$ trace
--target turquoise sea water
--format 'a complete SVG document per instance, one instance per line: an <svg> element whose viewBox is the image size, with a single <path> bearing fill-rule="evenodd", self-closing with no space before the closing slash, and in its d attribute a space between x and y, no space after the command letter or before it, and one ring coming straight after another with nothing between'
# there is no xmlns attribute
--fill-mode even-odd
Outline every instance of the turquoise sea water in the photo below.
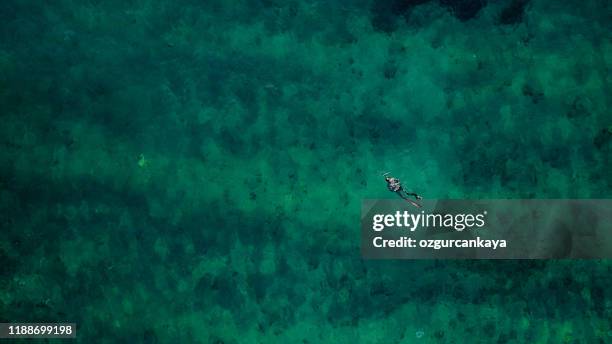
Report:
<svg viewBox="0 0 612 344"><path fill-rule="evenodd" d="M0 4L0 322L75 322L80 343L612 343L612 263L603 261L364 261L359 252L359 211L362 198L390 198L379 172L391 171L409 187L429 198L609 198L612 194L611 2L606 0L560 1L450 1L349 1L32 1L4 0Z"/></svg>

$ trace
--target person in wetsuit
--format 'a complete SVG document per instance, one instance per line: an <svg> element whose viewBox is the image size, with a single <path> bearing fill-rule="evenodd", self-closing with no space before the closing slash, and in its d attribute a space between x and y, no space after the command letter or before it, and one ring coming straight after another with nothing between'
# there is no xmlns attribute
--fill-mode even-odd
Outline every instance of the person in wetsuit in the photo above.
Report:
<svg viewBox="0 0 612 344"><path fill-rule="evenodd" d="M413 196L417 200L421 200L422 198L421 196L413 192L408 192L402 187L399 179L392 177L388 176L387 177L385 173L385 181L387 182L387 186L389 190L398 194L401 198L414 204L420 207L421 206L409 199L410 196Z"/></svg>

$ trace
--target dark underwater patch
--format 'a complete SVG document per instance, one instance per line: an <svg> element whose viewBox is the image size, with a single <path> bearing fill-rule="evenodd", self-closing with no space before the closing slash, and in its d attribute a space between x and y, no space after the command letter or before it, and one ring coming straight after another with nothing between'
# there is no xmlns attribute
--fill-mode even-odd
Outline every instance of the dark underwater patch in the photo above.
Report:
<svg viewBox="0 0 612 344"><path fill-rule="evenodd" d="M413 9L418 6L431 2L431 0L394 0L392 1L375 1L371 9L372 15L372 24L375 29L379 31L389 33L395 31L399 18L403 18L404 20L408 20ZM456 18L463 22L467 21L477 16L481 9L487 5L487 0L439 0L438 3L449 10Z"/></svg>
<svg viewBox="0 0 612 344"><path fill-rule="evenodd" d="M376 30L388 33L395 31L398 18L403 17L404 19L408 19L410 13L414 7L428 2L431 0L393 0L391 1L375 1L371 10L373 15L372 20L372 25Z"/></svg>
<svg viewBox="0 0 612 344"><path fill-rule="evenodd" d="M501 11L499 18L499 23L503 25L510 25L519 23L523 21L523 17L524 15L525 9L529 2L529 0L513 0L510 4Z"/></svg>
<svg viewBox="0 0 612 344"><path fill-rule="evenodd" d="M597 134L595 137L593 142L595 146L599 151L612 141L612 126L609 126L611 127L601 129Z"/></svg>
<svg viewBox="0 0 612 344"><path fill-rule="evenodd" d="M463 22L467 21L477 16L480 11L485 7L487 3L486 0L440 0L440 4L444 6L450 10L456 18Z"/></svg>

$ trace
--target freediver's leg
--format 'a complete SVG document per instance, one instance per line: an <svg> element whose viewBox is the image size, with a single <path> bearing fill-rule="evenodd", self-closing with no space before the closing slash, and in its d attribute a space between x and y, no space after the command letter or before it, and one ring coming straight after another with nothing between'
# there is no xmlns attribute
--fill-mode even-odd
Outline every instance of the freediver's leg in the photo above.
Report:
<svg viewBox="0 0 612 344"><path fill-rule="evenodd" d="M409 200L405 194L406 194L405 191L401 190L395 192L401 197L401 198L405 200Z"/></svg>
<svg viewBox="0 0 612 344"><path fill-rule="evenodd" d="M397 193L402 192L403 192L404 196L401 197L405 199L409 196L413 196L416 200L419 200L423 198L416 193L412 192L408 192L404 190L401 190Z"/></svg>
<svg viewBox="0 0 612 344"><path fill-rule="evenodd" d="M400 190L396 192L401 198L407 201L417 208L421 208L422 207L420 204L413 201L406 196L410 194L403 190Z"/></svg>
<svg viewBox="0 0 612 344"><path fill-rule="evenodd" d="M422 197L418 195L419 194L413 192L411 193L406 192L407 195L415 197L415 199L419 200L423 198Z"/></svg>

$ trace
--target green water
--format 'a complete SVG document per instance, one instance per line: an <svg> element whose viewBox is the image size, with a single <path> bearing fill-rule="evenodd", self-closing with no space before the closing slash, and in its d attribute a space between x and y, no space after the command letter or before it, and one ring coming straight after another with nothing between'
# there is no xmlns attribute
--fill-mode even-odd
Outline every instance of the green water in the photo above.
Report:
<svg viewBox="0 0 612 344"><path fill-rule="evenodd" d="M602 261L362 261L359 249L360 201L365 198L390 198L379 173L388 170L426 198L609 198L612 194L612 153L610 1L482 1L376 1L95 1L2 1L0 5L0 322L76 322L79 343L612 343L612 263Z"/></svg>

